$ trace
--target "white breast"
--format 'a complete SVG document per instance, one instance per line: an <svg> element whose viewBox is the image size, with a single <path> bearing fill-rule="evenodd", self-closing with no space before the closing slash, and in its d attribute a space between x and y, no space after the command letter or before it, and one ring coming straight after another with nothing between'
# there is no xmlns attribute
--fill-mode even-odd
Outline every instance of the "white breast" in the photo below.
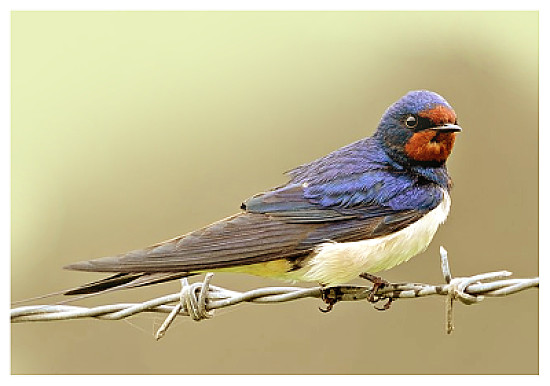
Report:
<svg viewBox="0 0 550 386"><path fill-rule="evenodd" d="M427 248L440 224L445 221L449 213L451 201L448 193L443 189L443 200L439 205L419 220L405 228L393 234L377 238L354 242L339 243L333 242L327 242L318 246L311 258L307 260L305 266L292 275L297 279L317 282L329 285L343 284L357 277L361 273L366 272L373 273L389 269L408 260Z"/></svg>

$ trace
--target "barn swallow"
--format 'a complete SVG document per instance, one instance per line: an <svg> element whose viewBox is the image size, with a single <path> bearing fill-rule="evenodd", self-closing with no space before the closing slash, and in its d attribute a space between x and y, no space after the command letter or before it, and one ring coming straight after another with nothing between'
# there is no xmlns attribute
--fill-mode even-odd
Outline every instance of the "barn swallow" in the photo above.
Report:
<svg viewBox="0 0 550 386"><path fill-rule="evenodd" d="M422 90L409 92L385 111L374 135L355 142L318 159L287 172L290 180L284 185L255 195L242 203L240 212L200 229L146 248L114 256L74 263L64 268L73 270L116 273L110 277L67 291L69 295L95 293L110 289L137 287L207 272L236 272L295 281L315 282L325 286L344 284L366 272L370 274L386 270L407 261L427 248L440 224L445 221L449 213L451 180L445 164L454 144L456 133L461 131L455 112L446 100L434 92Z"/></svg>

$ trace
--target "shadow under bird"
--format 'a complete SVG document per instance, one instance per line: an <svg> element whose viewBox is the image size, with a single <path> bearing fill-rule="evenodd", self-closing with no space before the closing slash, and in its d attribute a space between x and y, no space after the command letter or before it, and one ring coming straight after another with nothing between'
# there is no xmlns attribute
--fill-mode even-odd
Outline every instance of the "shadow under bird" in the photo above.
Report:
<svg viewBox="0 0 550 386"><path fill-rule="evenodd" d="M112 289L138 287L211 271L234 272L291 280L316 282L326 286L343 284L367 272L371 274L389 269L408 260L427 248L440 224L444 222L449 213L451 180L445 164L454 144L456 133L461 131L455 112L445 99L432 91L410 91L386 110L373 136L355 142L314 161L290 170L288 184L255 195L241 204L241 212L200 229L146 248L114 256L75 263L65 267L74 270L117 273L110 277L67 291L68 295L89 294Z"/></svg>

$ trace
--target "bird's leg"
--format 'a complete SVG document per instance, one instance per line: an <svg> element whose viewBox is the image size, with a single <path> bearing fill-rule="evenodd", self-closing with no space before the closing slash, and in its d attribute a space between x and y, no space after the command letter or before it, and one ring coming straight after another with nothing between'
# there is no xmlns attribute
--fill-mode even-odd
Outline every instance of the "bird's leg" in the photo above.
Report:
<svg viewBox="0 0 550 386"><path fill-rule="evenodd" d="M391 284L388 281L380 277L365 272L359 275L360 277L365 279L373 283L373 287L367 299L370 303L375 303L387 297L383 295L377 295L376 292L381 289ZM384 311L390 308L394 298L389 297L387 302L382 307L378 307L374 306L375 309L379 311Z"/></svg>
<svg viewBox="0 0 550 386"><path fill-rule="evenodd" d="M373 287L370 294L368 299L370 303L371 302L374 303L380 299L376 299L376 293L379 289L383 289L385 286L390 285L390 283L384 279L366 272L359 275L360 277L369 281L373 283Z"/></svg>

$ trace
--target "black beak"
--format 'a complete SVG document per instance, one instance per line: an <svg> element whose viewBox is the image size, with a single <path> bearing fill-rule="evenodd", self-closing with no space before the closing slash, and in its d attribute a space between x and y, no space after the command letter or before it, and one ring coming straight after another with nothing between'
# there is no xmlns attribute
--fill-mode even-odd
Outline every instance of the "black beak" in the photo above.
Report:
<svg viewBox="0 0 550 386"><path fill-rule="evenodd" d="M461 132L462 130L463 129L459 126L455 124L443 124L445 125L437 126L430 129L435 130L442 132Z"/></svg>

